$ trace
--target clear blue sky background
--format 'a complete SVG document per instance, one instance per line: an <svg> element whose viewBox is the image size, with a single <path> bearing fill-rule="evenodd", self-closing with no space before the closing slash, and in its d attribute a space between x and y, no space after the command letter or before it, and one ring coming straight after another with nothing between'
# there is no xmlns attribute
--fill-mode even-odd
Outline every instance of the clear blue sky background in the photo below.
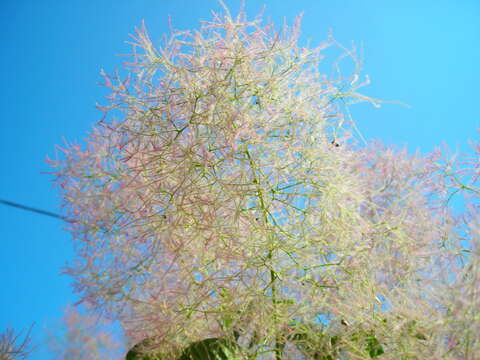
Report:
<svg viewBox="0 0 480 360"><path fill-rule="evenodd" d="M128 36L144 20L154 40L167 31L167 16L171 15L176 29L197 29L199 19L210 19L210 10L220 10L215 0L105 0L101 1L3 0L1 11L1 36L0 78L4 84L0 90L0 165L0 198L58 212L59 199L51 184L51 176L42 173L50 170L44 160L47 155L53 155L55 144L62 144L62 138L81 141L101 114L95 107L96 102L104 103L105 89L96 84L101 81L100 68L112 73L126 59L114 55L129 53ZM252 16L258 13L263 4L268 5L265 14L281 25L284 15L290 22L300 11L305 13L302 29L302 42L311 39L314 45L325 39L330 28L339 42L349 46L352 40L358 45L363 44L364 73L370 75L373 83L362 92L374 97L399 100L410 104L412 109L386 103L378 110L367 104L355 105L350 109L365 138L381 138L388 144L408 145L411 150L431 151L435 145L444 142L455 148L468 149L467 142L478 138L476 131L480 124L478 113L478 85L480 81L480 2L476 0L400 0L247 0L246 10ZM61 268L73 255L69 235L59 220L0 205L0 260L3 285L0 292L0 330L9 325L22 330L35 321L34 342L40 347L31 360L47 360L52 358L42 348L43 333L57 322L64 308L78 299L70 287L70 279L60 274ZM234 13L239 9L239 0L228 0L227 4Z"/></svg>

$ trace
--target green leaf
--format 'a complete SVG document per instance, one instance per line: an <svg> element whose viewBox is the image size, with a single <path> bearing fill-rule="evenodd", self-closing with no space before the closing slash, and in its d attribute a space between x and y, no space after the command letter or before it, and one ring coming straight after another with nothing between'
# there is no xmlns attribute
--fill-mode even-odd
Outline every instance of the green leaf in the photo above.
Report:
<svg viewBox="0 0 480 360"><path fill-rule="evenodd" d="M370 358L374 358L383 354L384 350L378 339L374 336L373 331L360 330L351 335L351 340L355 342L361 346L366 350L370 357Z"/></svg>
<svg viewBox="0 0 480 360"><path fill-rule="evenodd" d="M240 355L240 349L239 345L232 341L222 338L208 338L191 344L185 349L177 360L237 360L241 359ZM136 345L126 354L126 360L164 360L157 354L145 354L144 350L150 343L151 339L146 339Z"/></svg>
<svg viewBox="0 0 480 360"><path fill-rule="evenodd" d="M145 354L143 350L146 347L150 344L151 340L152 339L144 339L144 340L137 344L128 352L126 356L126 360L163 360L159 355L153 354Z"/></svg>
<svg viewBox="0 0 480 360"><path fill-rule="evenodd" d="M383 354L384 352L383 348L376 337L372 335L368 335L366 339L367 345L367 350L370 356L370 358L373 358Z"/></svg>
<svg viewBox="0 0 480 360"><path fill-rule="evenodd" d="M240 347L235 342L222 338L208 338L191 344L185 349L177 360L234 360L241 359L240 354Z"/></svg>

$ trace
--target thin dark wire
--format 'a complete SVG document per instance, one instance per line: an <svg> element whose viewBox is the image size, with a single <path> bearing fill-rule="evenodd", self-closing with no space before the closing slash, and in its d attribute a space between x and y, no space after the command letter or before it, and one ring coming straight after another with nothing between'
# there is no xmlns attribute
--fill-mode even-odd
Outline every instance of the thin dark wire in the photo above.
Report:
<svg viewBox="0 0 480 360"><path fill-rule="evenodd" d="M56 218L67 221L68 219L65 217L61 215L51 212L39 209L9 201L0 199L0 203L4 204L5 205L22 209L28 211L33 212L44 215Z"/></svg>

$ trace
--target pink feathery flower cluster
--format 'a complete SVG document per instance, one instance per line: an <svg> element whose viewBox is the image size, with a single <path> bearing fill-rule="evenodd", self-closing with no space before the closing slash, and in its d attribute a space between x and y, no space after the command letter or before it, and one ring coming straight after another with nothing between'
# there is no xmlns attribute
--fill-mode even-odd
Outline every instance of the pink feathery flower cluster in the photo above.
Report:
<svg viewBox="0 0 480 360"><path fill-rule="evenodd" d="M120 346L111 334L104 329L106 324L93 314L80 313L76 308L71 307L66 309L63 319L63 325L61 331L50 333L48 337L48 347L55 360L91 360L120 359L122 358L118 351Z"/></svg>
<svg viewBox="0 0 480 360"><path fill-rule="evenodd" d="M0 360L16 360L25 359L29 356L33 350L31 343L31 336L30 336L33 324L26 333L25 335L21 332L23 331L17 332L13 328L8 328L0 333Z"/></svg>
<svg viewBox="0 0 480 360"><path fill-rule="evenodd" d="M448 196L459 189L478 194L471 184L457 184L457 173L451 172L438 154L427 158L373 143L361 145L353 134L357 128L341 107L348 102L367 101L377 106L379 101L358 93L359 66L351 78L330 79L318 69L328 47L342 47L333 38L313 49L299 47L300 19L278 31L270 24L264 25L260 17L249 21L243 12L235 18L227 10L202 23L199 31L174 31L161 47L155 48L143 25L132 39L133 53L128 78L101 73L112 92L109 105L102 107L106 117L94 127L84 147L67 145L60 159L53 162L77 256L68 269L84 302L121 321L129 336L136 341L149 339L148 351L172 356L194 342L219 336L237 341L246 357L266 358L320 358L318 348L342 358L367 359L381 355L383 359L417 358L472 359L480 355L480 343L473 337L480 323L474 312L479 278L465 268L477 266L478 250L471 248L468 265L461 265L462 221L449 209ZM478 163L476 158L458 170L469 173L470 183L477 183ZM477 239L479 217L473 216L467 232ZM328 344L317 334L330 334Z"/></svg>

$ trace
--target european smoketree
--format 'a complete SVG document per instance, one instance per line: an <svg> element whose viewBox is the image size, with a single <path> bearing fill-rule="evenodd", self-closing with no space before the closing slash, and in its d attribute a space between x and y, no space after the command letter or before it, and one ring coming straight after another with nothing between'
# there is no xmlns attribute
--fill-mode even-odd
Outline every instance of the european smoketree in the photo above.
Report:
<svg viewBox="0 0 480 360"><path fill-rule="evenodd" d="M105 323L97 316L79 311L75 307L70 307L65 310L60 331L53 331L48 334L47 341L49 351L53 360L93 360L116 359L122 359L120 347L117 341L115 341L113 335L106 331Z"/></svg>
<svg viewBox="0 0 480 360"><path fill-rule="evenodd" d="M32 325L25 335L21 332L16 332L13 328L8 328L1 333L0 334L0 360L15 360L26 359L30 355L33 350L31 343L31 339L30 335L33 325Z"/></svg>
<svg viewBox="0 0 480 360"><path fill-rule="evenodd" d="M199 31L175 31L157 49L142 26L133 38L133 53L128 76L103 74L106 86L113 90L103 118L93 129L84 148L68 144L54 166L78 256L69 269L85 302L119 320L135 343L147 338L140 350L169 358L183 356L190 345L208 338L234 343L235 356L258 358L366 359L379 356L385 359L412 359L423 358L472 359L479 356L477 304L478 275L465 267L478 268L474 247L464 267L461 236L478 243L478 210L471 207L470 237L463 223L449 208L450 195L463 190L475 197L476 189L455 181L457 172L476 167L476 159L454 168L437 154L424 157L374 143L364 143L343 105L364 100L378 106L379 102L357 92L366 82L354 53L338 44L332 37L314 49L299 47L300 19L278 31L270 24L263 24L260 17L249 21L243 12L234 19L224 7L224 12L203 23ZM320 69L328 47L339 47L357 63L356 71L349 77L328 78ZM461 301L458 294L470 294Z"/></svg>

